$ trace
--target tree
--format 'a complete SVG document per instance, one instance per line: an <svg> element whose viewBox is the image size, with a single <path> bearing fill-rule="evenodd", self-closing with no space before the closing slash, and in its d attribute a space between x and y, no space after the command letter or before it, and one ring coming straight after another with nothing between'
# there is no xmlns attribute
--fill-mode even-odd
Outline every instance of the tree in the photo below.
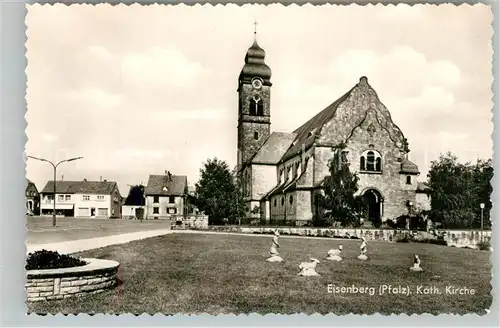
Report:
<svg viewBox="0 0 500 328"><path fill-rule="evenodd" d="M134 185L136 186L131 186L129 193L125 201L124 205L135 206L144 206L145 204L144 193L145 187L142 185Z"/></svg>
<svg viewBox="0 0 500 328"><path fill-rule="evenodd" d="M329 167L330 175L325 178L324 183L324 194L317 194L316 200L320 209L318 214L323 223L330 225L335 221L339 222L344 226L358 226L360 218L364 216L364 203L362 197L356 194L358 190L358 184L359 178L356 174L351 172L346 158L345 145L341 144L333 148L334 154L329 163Z"/></svg>
<svg viewBox="0 0 500 328"><path fill-rule="evenodd" d="M230 223L233 224L238 223L237 220L245 216L248 210L244 198L244 193L243 186L240 175L238 173L237 168L235 168L232 173L235 191L233 197L232 208L230 218Z"/></svg>
<svg viewBox="0 0 500 328"><path fill-rule="evenodd" d="M447 154L441 155L437 161L431 162L431 167L428 175L429 185L431 189L431 210L429 216L433 221L442 223L443 228L469 229L480 227L480 203L485 203L484 218L485 227L489 227L490 210L492 205L490 198L492 190L490 182L493 175L493 169L491 165L491 160L478 160L476 164L466 163L464 164L459 162L456 156L448 152Z"/></svg>
<svg viewBox="0 0 500 328"><path fill-rule="evenodd" d="M210 224L222 224L225 219L233 218L238 214L239 208L238 202L240 201L240 189L234 176L226 162L213 158L215 159L208 159L200 170L200 179L196 185L197 206L201 209L208 215Z"/></svg>

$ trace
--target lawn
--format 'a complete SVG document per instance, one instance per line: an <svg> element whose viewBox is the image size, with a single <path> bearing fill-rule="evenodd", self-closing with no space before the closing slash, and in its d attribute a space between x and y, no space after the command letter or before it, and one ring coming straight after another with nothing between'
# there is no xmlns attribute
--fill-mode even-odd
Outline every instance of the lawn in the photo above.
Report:
<svg viewBox="0 0 500 328"><path fill-rule="evenodd" d="M485 314L492 302L489 252L426 244L372 242L368 244L369 261L364 262L357 259L360 242L355 240L332 240L282 237L280 253L285 260L284 264L265 262L271 241L271 236L211 235L201 234L172 234L77 254L81 256L116 260L121 263L119 288L95 295L61 301L34 303L28 306L29 312L48 313L135 313L194 314L198 313L221 314L258 312L262 314L273 313L287 314L298 313L370 314L375 313L433 313L472 313ZM414 292L410 295L335 294L326 292L328 284L347 287L352 285L374 287L378 289L380 285L407 286ZM317 268L320 277L297 277L299 263L308 259L310 255L321 260ZM340 262L331 262L324 260L327 250L337 247L340 242L344 247L344 260ZM444 290L448 284L475 290L475 295L447 295ZM425 271L419 273L409 272L414 252L419 254ZM441 295L416 294L417 286L435 287L442 291Z"/></svg>

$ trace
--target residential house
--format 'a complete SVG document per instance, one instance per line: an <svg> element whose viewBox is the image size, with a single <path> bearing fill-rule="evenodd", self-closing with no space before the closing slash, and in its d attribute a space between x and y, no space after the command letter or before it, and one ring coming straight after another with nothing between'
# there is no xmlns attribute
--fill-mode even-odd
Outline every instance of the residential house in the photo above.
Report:
<svg viewBox="0 0 500 328"><path fill-rule="evenodd" d="M93 218L117 218L121 217L121 205L122 199L116 182L104 180L100 181L89 181L85 179L81 181L56 181L56 192L54 198L54 181L48 181L41 193L41 211L42 215L52 215L55 197L56 215L70 217Z"/></svg>
<svg viewBox="0 0 500 328"><path fill-rule="evenodd" d="M27 185L25 191L27 214L32 215L39 215L40 211L40 196L36 186L33 182L27 179Z"/></svg>
<svg viewBox="0 0 500 328"><path fill-rule="evenodd" d="M185 176L172 175L168 170L164 175L150 175L145 191L146 203L146 219L170 219L174 217L179 217L187 215L187 204L188 188L187 177Z"/></svg>

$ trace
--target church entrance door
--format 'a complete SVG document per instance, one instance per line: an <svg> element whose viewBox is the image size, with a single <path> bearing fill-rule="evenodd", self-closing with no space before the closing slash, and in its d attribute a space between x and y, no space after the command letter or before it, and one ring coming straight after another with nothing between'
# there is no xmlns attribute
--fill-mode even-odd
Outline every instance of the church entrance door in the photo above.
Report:
<svg viewBox="0 0 500 328"><path fill-rule="evenodd" d="M376 227L380 226L381 222L382 208L383 198L379 191L373 189L369 189L363 193L363 198L366 205L366 209L367 213L366 213L368 220L372 222L372 224Z"/></svg>

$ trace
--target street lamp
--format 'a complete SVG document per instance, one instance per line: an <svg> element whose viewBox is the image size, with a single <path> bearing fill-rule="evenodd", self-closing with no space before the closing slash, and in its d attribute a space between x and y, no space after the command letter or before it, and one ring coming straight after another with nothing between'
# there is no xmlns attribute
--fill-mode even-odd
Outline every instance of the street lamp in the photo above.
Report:
<svg viewBox="0 0 500 328"><path fill-rule="evenodd" d="M483 242L483 213L485 206L485 204L484 203L480 203L481 213L481 242Z"/></svg>
<svg viewBox="0 0 500 328"><path fill-rule="evenodd" d="M38 158L33 156L28 156L26 157L33 159L41 161L50 163L53 167L54 180L53 187L53 194L54 192L53 198L54 196L53 203L53 217L52 224L54 228L56 225L56 172L57 168L61 163L74 161L80 159L84 158L82 157L77 157L64 160L59 162L55 164L52 162L48 160L42 158Z"/></svg>
<svg viewBox="0 0 500 328"><path fill-rule="evenodd" d="M407 204L409 212L409 213L407 228L409 231L411 227L410 222L411 224L412 212L413 203L412 201L408 201Z"/></svg>

